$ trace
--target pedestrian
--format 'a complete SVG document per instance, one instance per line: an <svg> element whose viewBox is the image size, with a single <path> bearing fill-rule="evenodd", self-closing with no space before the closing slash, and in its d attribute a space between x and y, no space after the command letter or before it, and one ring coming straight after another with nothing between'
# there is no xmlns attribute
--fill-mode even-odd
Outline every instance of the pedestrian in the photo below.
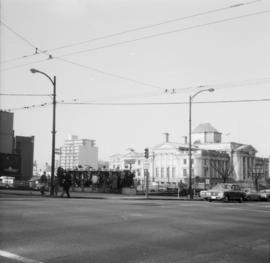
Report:
<svg viewBox="0 0 270 263"><path fill-rule="evenodd" d="M64 174L63 183L63 191L62 189L61 197L63 197L66 192L68 198L70 198L70 195L69 190L72 183L72 181L70 173L65 172Z"/></svg>
<svg viewBox="0 0 270 263"><path fill-rule="evenodd" d="M48 180L46 174L46 172L43 172L42 176L41 176L39 181L40 185L40 191L42 196L46 195L45 194L45 189L47 185Z"/></svg>

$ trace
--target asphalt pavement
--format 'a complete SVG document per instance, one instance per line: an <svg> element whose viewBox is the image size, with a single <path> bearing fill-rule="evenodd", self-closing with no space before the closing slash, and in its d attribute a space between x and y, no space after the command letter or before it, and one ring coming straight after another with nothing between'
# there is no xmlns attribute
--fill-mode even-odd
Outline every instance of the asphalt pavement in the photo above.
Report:
<svg viewBox="0 0 270 263"><path fill-rule="evenodd" d="M221 202L184 202L172 200L155 200L108 198L104 199L74 198L55 198L25 195L1 194L0 202L1 210L1 221L0 262L29 262L33 263L58 262L101 262L156 263L172 262L191 263L195 262L206 263L212 262L217 263L252 263L256 262L269 263L269 242L270 202L225 203Z"/></svg>
<svg viewBox="0 0 270 263"><path fill-rule="evenodd" d="M145 200L146 198L145 194L130 195L113 193L104 193L96 192L84 191L86 192L78 191L70 191L70 194L71 198L92 199L114 199L133 200L131 199L138 200ZM27 190L7 189L0 189L0 196L7 195L31 196L36 197L51 197L49 192L47 191L45 192L45 196L41 196L40 192L36 190ZM179 197L175 195L163 195L149 194L147 199L162 200L189 200L188 196L183 197ZM194 200L198 200L196 201L202 200L198 197L194 197ZM53 198L60 198L60 193L58 193L58 196L54 196ZM66 197L66 194L63 196Z"/></svg>

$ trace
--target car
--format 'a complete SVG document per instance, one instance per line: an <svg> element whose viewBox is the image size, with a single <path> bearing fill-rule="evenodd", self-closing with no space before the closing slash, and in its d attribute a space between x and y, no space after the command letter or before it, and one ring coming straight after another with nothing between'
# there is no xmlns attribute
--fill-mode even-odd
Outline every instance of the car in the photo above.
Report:
<svg viewBox="0 0 270 263"><path fill-rule="evenodd" d="M225 202L232 201L236 201L243 202L241 201L245 200L245 193L242 191L241 190L240 186L235 184L223 183L224 184L219 184L214 187L210 190L209 191L209 196L204 199L208 200L210 202L214 200L225 201Z"/></svg>
<svg viewBox="0 0 270 263"><path fill-rule="evenodd" d="M259 201L261 200L261 196L259 192L255 190L251 189L246 189L242 190L245 192L245 200L250 201Z"/></svg>
<svg viewBox="0 0 270 263"><path fill-rule="evenodd" d="M270 201L270 189L263 189L265 190L261 190L259 191L261 200Z"/></svg>
<svg viewBox="0 0 270 263"><path fill-rule="evenodd" d="M201 190L199 193L199 197L202 199L207 199L210 195L210 191L208 190Z"/></svg>

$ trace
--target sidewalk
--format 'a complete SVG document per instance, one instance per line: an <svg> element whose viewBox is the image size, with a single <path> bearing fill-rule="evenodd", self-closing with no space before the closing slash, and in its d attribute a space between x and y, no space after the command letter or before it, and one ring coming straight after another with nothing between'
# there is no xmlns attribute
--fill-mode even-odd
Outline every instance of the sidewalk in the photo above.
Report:
<svg viewBox="0 0 270 263"><path fill-rule="evenodd" d="M186 201L191 201L186 197L182 197L178 198L177 196L165 196L149 195L147 199L145 195L129 195L119 194L109 193L87 192L74 192L70 191L70 194L71 198L80 199L105 199L124 200L165 200ZM0 197L6 195L12 195L33 197L37 197L44 198L44 197L51 198L60 198L60 194L59 192L58 197L51 197L49 191L45 192L45 196L41 196L40 192L39 191L31 190L25 190L5 189L0 189ZM195 201L202 200L197 197L193 199Z"/></svg>

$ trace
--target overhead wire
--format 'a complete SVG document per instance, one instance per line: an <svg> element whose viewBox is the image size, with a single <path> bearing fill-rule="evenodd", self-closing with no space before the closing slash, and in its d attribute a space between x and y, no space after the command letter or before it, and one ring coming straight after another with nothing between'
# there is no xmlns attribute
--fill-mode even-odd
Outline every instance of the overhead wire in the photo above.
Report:
<svg viewBox="0 0 270 263"><path fill-rule="evenodd" d="M97 47L68 53L55 57L53 55L49 54L49 58L47 59L41 60L37 62L33 62L31 63L36 63L43 62L49 59L58 58L62 58L68 56L94 51L107 48L125 44L134 42L142 40L149 39L165 35L186 31L211 25L223 23L229 21L238 20L240 19L258 15L270 13L270 10L264 10L257 12L230 18L218 20L206 23L196 25L170 31L163 32L149 35L143 37L117 42L110 44ZM2 69L1 71L4 71L11 70L29 65L30 64L22 64L16 66Z"/></svg>
<svg viewBox="0 0 270 263"><path fill-rule="evenodd" d="M106 35L99 37L89 39L71 44L64 45L54 48L46 50L48 51L55 51L61 49L68 48L88 43L106 39L126 34L156 27L167 24L173 23L184 20L196 17L205 15L222 11L229 9L238 7L253 4L259 2L263 0L256 0L254 1L247 2L245 3L241 3L224 7L201 12L186 16L167 20L160 22L143 26L130 29Z"/></svg>
<svg viewBox="0 0 270 263"><path fill-rule="evenodd" d="M128 81L145 86L163 90L165 88L163 88L159 86L154 84L148 83L138 80L120 75L104 71L97 68L88 66L78 63L65 59L56 57L56 59L58 59L67 63L83 68L99 73L105 75L115 78L124 80Z"/></svg>
<svg viewBox="0 0 270 263"><path fill-rule="evenodd" d="M98 50L116 46L130 43L147 39L149 39L179 32L181 32L212 25L217 24L224 23L228 21L238 20L240 19L258 15L266 14L270 12L270 10L263 10L265 11L261 11L257 12L230 18L218 20L206 23L196 25L170 31L163 32L149 35L143 37L117 42L110 44L97 47L68 53L60 55L61 56L54 56L50 54L48 59L38 60L40 61L29 63L23 64L7 68L2 69L1 71L5 71L12 70L18 68L23 67L30 64L35 63L43 62L52 59L57 58L61 58L73 55L81 54L84 53Z"/></svg>
<svg viewBox="0 0 270 263"><path fill-rule="evenodd" d="M52 60L52 58L48 58L46 59L42 59L35 61L30 62L22 64L9 67L1 69L1 71L7 71L16 69L30 65L41 63L43 62Z"/></svg>
<svg viewBox="0 0 270 263"><path fill-rule="evenodd" d="M169 31L162 32L144 36L128 40L121 41L97 47L71 52L58 56L58 58L63 58L63 57L75 55L89 52L99 50L116 46L135 42L139 41L158 37L175 33L182 32L195 29L217 24L225 23L225 22L237 20L244 18L245 18L258 15L266 14L270 12L269 8L268 10L265 10L234 17L223 19L213 21L201 24L194 25Z"/></svg>
<svg viewBox="0 0 270 263"><path fill-rule="evenodd" d="M73 103L71 104L91 104L106 105L106 104L113 105L118 105L116 104L120 102L107 102L110 101L118 101L123 99L146 98L152 98L155 96L159 96L162 94L158 93L149 92L147 93L132 94L132 96L128 95L123 96L119 97L112 96L108 97L96 98L90 98L90 102L88 98L80 98L64 99L60 101L56 102L58 103L63 104ZM221 87L226 86L226 88L231 88L227 85L232 85L233 88L240 87L247 85L252 85L261 84L265 82L263 81L269 82L270 78L260 78L262 79L257 79L241 81L237 82L230 82L222 84L219 84L220 88L215 84L203 85L191 86L187 88L183 88L180 90L191 89L206 88L213 87L216 89L223 88ZM0 96L51 96L51 94L31 94L9 93L0 93ZM175 102L162 102L162 104L168 104L166 103L172 104L170 103L175 104ZM177 88L175 92L171 92L171 94L175 94L178 90ZM125 103L120 103L120 105L125 105ZM139 103L135 102L136 105L141 103L140 101ZM126 104L132 104L134 103L130 102ZM150 103L151 106L152 105L157 103ZM142 103L145 104L149 104L149 103L145 102L147 103ZM101 99L102 101L99 100Z"/></svg>
<svg viewBox="0 0 270 263"><path fill-rule="evenodd" d="M3 61L0 62L1 64L18 60L18 59L22 59L28 57L46 53L46 51L42 50L32 43L33 42L29 40L17 32L8 25L5 23L0 19L0 24L1 24L11 32L22 40L26 43L31 47L34 48L34 53L33 53L30 55L26 55L14 58L13 58ZM51 55L49 54L48 54L49 56Z"/></svg>
<svg viewBox="0 0 270 263"><path fill-rule="evenodd" d="M25 93L27 94L13 93L0 93L0 96L22 96L35 97L50 96L53 94L29 94Z"/></svg>
<svg viewBox="0 0 270 263"><path fill-rule="evenodd" d="M78 105L107 106L134 106L153 105L172 105L189 104L189 102L137 102L131 103L133 102L125 103L111 103L105 102L103 103L99 102L100 103L92 102L94 103L88 102L90 103L84 102L64 102L59 104L70 105ZM234 103L253 102L269 102L270 98L265 98L261 99L252 99L232 100L227 100L207 101L197 101L191 103L193 104L207 104L226 103Z"/></svg>
<svg viewBox="0 0 270 263"><path fill-rule="evenodd" d="M105 35L100 37L92 38L87 40L76 42L77 43L68 44L45 50L44 50L37 49L34 44L19 34L17 32L1 21L3 25L4 25L12 32L21 38L33 47L35 47L36 48L36 52L33 54L31 54L3 61L0 63L5 63L32 56L40 54L67 48L73 47L84 44L97 41L106 39L122 35L147 29L153 28L167 24L169 24L188 19L196 17L210 14L227 10L228 9L237 8L243 6L254 4L263 1L261 0L256 0L254 1L244 2L220 8L213 9L202 12L200 12L190 15L182 17L171 19L156 23L150 24L145 26L137 27L130 29L110 34ZM37 50L39 51L38 53Z"/></svg>
<svg viewBox="0 0 270 263"><path fill-rule="evenodd" d="M103 102L105 103L99 102L57 102L58 105L75 105L84 106L82 105L89 106L147 106L174 105L188 105L189 103L190 102L183 101L179 101L177 102L145 102L123 103L113 103ZM270 102L270 98L263 98L259 99L251 99L231 100L227 100L205 101L195 101L191 103L193 104L217 104L222 103L220 104L231 103L240 103L261 102ZM51 105L53 103L42 103L44 104L33 105L3 110L6 111L11 111L27 109L42 107Z"/></svg>
<svg viewBox="0 0 270 263"><path fill-rule="evenodd" d="M18 33L5 23L0 19L0 23L5 27L11 32L14 34L30 46L34 48L35 49L37 48L33 43L20 34Z"/></svg>
<svg viewBox="0 0 270 263"><path fill-rule="evenodd" d="M230 82L223 83L209 84L201 84L193 87L194 89L197 88L206 88L223 89L234 88L239 87L256 85L260 84L269 83L270 81L270 77L266 78L254 79L245 80ZM181 87L180 89L169 89L165 90L169 93L171 90L171 94L175 94L179 91L182 91ZM191 89L192 87L188 88Z"/></svg>
<svg viewBox="0 0 270 263"><path fill-rule="evenodd" d="M50 102L47 102L45 103L32 105L19 107L10 109L6 109L2 111L6 111L11 112L13 111L20 110L26 110L36 108L48 106L54 104Z"/></svg>

